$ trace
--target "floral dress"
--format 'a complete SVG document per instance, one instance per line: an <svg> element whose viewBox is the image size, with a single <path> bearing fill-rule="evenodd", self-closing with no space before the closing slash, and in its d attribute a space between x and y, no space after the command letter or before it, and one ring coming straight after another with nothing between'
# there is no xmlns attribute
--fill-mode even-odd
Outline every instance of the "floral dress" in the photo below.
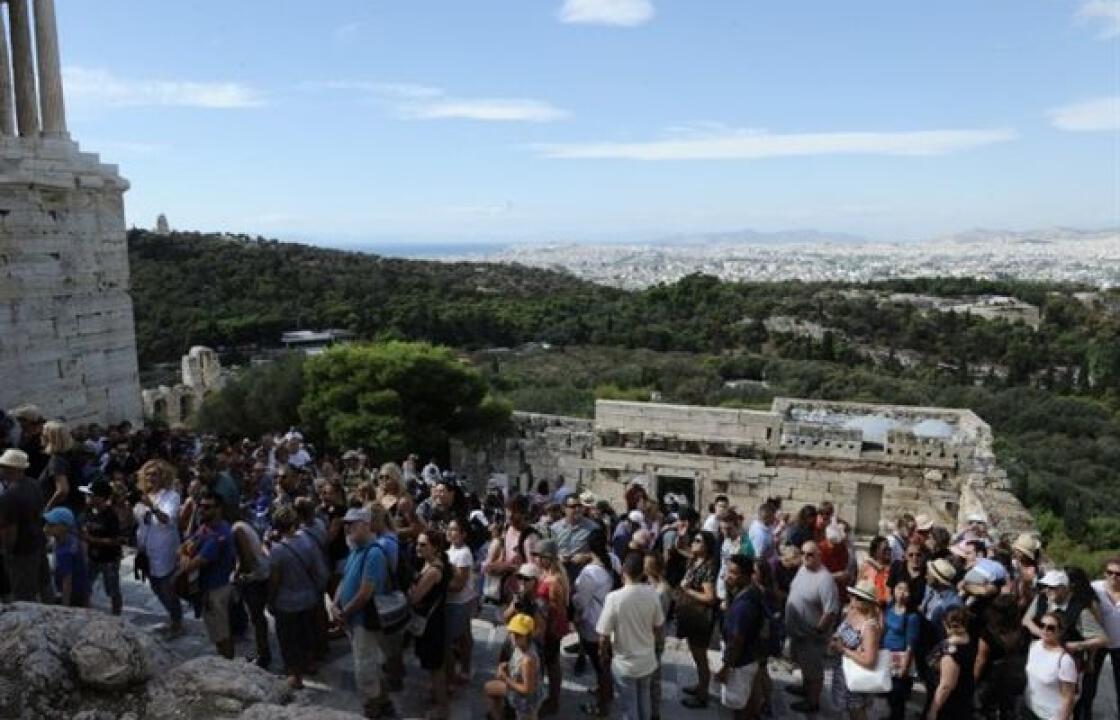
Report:
<svg viewBox="0 0 1120 720"><path fill-rule="evenodd" d="M506 698L518 718L530 716L537 711L543 699L543 686L540 661L535 650L531 646L529 652L523 652L515 644L509 662L509 673L511 678L519 683L525 681L522 675L523 661L526 656L537 657L537 675L534 692L527 694L518 693L509 687Z"/></svg>
<svg viewBox="0 0 1120 720"><path fill-rule="evenodd" d="M702 604L693 597L682 595L677 605L677 634L679 638L686 639L692 646L706 646L709 642L713 626L712 606ZM689 565L680 587L702 593L704 584L716 584L717 572L713 562L705 560L699 563L694 562Z"/></svg>
<svg viewBox="0 0 1120 720"><path fill-rule="evenodd" d="M851 710L858 710L868 708L876 696L870 693L853 693L848 689L843 670L843 653L838 653L835 660L831 693L832 701L837 708ZM857 629L845 619L834 634L845 648L852 650L856 650L861 646L863 638L863 629ZM864 626L873 625L875 621L867 621Z"/></svg>

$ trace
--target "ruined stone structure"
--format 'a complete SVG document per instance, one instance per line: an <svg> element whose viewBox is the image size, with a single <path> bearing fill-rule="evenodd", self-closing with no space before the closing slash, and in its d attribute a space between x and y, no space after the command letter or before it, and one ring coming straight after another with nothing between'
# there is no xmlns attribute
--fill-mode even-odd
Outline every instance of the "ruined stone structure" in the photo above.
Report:
<svg viewBox="0 0 1120 720"><path fill-rule="evenodd" d="M142 390L144 413L146 419L161 420L169 424L184 423L195 413L207 395L221 389L225 382L219 357L214 350L203 346L194 346L181 360L181 382L173 386L162 385L157 388Z"/></svg>
<svg viewBox="0 0 1120 720"><path fill-rule="evenodd" d="M47 414L73 423L139 420L141 409L122 196L129 186L113 166L102 164L96 155L82 152L67 133L53 0L34 0L32 17L30 0L7 0L7 24L0 20L0 379L0 408L31 401Z"/></svg>
<svg viewBox="0 0 1120 720"><path fill-rule="evenodd" d="M587 421L546 416L516 416L518 435L477 453L469 467L472 476L497 467L522 478L550 479L563 467L566 480L583 479L582 486L620 505L626 485L638 478L660 499L670 492L703 509L719 494L727 494L733 503L750 514L767 498L781 498L784 511L795 512L803 504L833 501L841 517L851 520L862 535L879 533L883 521L905 512L927 514L942 525L955 526L972 512L984 513L998 532L1016 532L1034 527L1029 514L1009 491L1007 475L995 464L990 427L970 410L880 405L777 398L769 411L760 411L633 402L597 401L592 438L587 438Z"/></svg>

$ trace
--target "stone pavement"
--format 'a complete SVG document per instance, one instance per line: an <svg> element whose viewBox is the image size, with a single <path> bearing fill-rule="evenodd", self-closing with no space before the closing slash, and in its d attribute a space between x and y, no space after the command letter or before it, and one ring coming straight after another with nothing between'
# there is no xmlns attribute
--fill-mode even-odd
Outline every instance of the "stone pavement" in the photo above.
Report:
<svg viewBox="0 0 1120 720"><path fill-rule="evenodd" d="M483 683L492 677L501 646L505 639L505 629L483 619L476 619L473 624L474 647L472 685L456 691L451 697L448 720L473 720L485 717L486 706L482 693ZM296 703L360 712L361 703L354 692L351 660L346 641L338 640L331 643L330 655L316 676L306 681L307 689L297 693ZM664 657L662 718L710 720L732 717L714 701L706 710L689 710L680 705L681 689L695 683L696 674L687 648L674 638L669 638ZM135 581L132 575L132 558L130 554L123 560L121 572L126 618L141 626L150 627L166 621L166 615L148 587ZM429 674L420 669L411 651L406 651L405 690L392 696L401 718L424 718L431 707ZM568 720L584 717L579 708L591 698L587 691L593 676L590 669L582 675L574 675L574 657L564 655L564 682L560 713L556 717ZM788 704L795 699L784 690L791 684L799 684L798 672L784 660L775 660L770 667L774 683L772 718L806 717L789 709ZM187 608L184 637L165 643L170 650L183 659L213 653L201 622L194 619ZM1116 717L1115 693L1110 680L1110 668L1105 667L1095 709L1098 717ZM237 651L241 657L253 652L251 628L246 638L238 642ZM99 585L94 591L93 606L108 611L108 603ZM827 687L823 699L826 710L816 717L840 717L829 707ZM879 700L871 717L886 717L886 704ZM281 672L279 652L273 636L274 672ZM919 717L921 698L917 690L912 717ZM713 670L719 667L718 654L710 654ZM713 699L718 697L718 686L713 686Z"/></svg>

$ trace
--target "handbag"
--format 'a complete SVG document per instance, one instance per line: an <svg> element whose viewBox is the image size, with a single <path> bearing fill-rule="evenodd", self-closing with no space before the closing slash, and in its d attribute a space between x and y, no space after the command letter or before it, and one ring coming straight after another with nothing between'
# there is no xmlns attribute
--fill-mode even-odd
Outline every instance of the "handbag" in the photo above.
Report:
<svg viewBox="0 0 1120 720"><path fill-rule="evenodd" d="M372 597L372 608L367 604L365 616L367 629L378 630L386 634L391 634L399 631L411 622L411 611L406 597L402 591L395 590L388 593L376 594ZM377 627L373 628L369 627L371 619L376 619Z"/></svg>
<svg viewBox="0 0 1120 720"><path fill-rule="evenodd" d="M892 689L892 678L891 673L892 663L890 650L879 650L874 668L867 668L845 655L842 659L842 669L845 683L849 691L853 693L886 693Z"/></svg>
<svg viewBox="0 0 1120 720"><path fill-rule="evenodd" d="M485 601L494 604L502 604L503 576L495 574L487 574L484 579L483 596Z"/></svg>

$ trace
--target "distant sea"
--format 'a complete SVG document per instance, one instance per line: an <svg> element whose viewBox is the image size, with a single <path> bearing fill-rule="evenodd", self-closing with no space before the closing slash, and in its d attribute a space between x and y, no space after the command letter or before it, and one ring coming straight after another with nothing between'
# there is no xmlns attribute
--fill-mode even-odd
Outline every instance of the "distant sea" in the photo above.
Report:
<svg viewBox="0 0 1120 720"><path fill-rule="evenodd" d="M510 245L495 243L373 243L336 246L340 249L373 254L387 257L428 260L446 258L483 258L507 249Z"/></svg>

